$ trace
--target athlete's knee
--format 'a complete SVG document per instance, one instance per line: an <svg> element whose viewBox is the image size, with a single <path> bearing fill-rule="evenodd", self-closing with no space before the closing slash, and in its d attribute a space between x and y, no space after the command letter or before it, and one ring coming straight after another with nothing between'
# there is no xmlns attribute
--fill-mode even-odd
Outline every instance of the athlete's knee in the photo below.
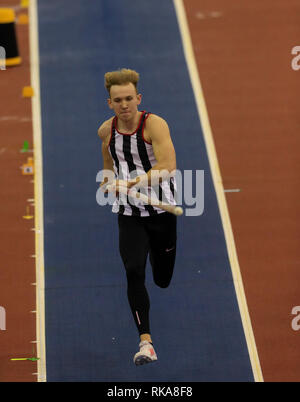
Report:
<svg viewBox="0 0 300 402"><path fill-rule="evenodd" d="M139 282L144 281L145 277L144 270L138 265L136 264L126 265L126 274L128 282Z"/></svg>

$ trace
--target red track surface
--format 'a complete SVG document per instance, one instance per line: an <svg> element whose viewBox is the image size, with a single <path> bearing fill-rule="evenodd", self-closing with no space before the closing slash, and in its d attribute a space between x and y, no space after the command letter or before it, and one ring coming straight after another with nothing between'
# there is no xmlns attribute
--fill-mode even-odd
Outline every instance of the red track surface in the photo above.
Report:
<svg viewBox="0 0 300 402"><path fill-rule="evenodd" d="M28 214L25 208L29 207L29 214L34 215L34 207L26 200L34 198L33 176L23 176L20 168L33 153L20 153L24 140L28 141L32 150L32 132L31 99L22 97L22 87L30 85L30 73L28 25L16 25L19 49L23 61L21 66L13 67L0 71L0 88L1 92L0 103L0 155L1 185L0 189L1 205L0 247L1 253L0 286L0 305L6 309L6 330L0 332L0 381L36 381L36 376L32 374L37 372L36 362L27 361L10 361L11 358L36 357L36 346L31 342L36 340L35 313L30 313L36 309L35 292L35 286L30 284L35 282L35 259L31 256L35 254L34 229L34 219L27 220L22 217ZM1 7L9 5L13 6L17 2L5 0L0 2ZM28 10L19 10L21 12L26 14Z"/></svg>
<svg viewBox="0 0 300 402"><path fill-rule="evenodd" d="M239 193L227 193L227 199L247 301L263 373L264 381L300 381L300 332L294 331L291 326L293 306L300 305L300 262L299 255L300 233L299 221L300 213L300 160L299 156L300 142L299 130L300 126L299 100L300 86L300 71L294 71L291 67L291 49L300 43L300 5L298 0L272 0L244 2L233 0L184 0L185 6L198 68L206 102L222 176L225 189L241 189Z"/></svg>

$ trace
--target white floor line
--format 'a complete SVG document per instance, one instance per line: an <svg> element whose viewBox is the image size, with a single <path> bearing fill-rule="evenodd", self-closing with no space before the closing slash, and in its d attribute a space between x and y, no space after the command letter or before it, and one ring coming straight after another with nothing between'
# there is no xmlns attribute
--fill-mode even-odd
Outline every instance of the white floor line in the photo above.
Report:
<svg viewBox="0 0 300 402"><path fill-rule="evenodd" d="M29 13L30 22L29 26L30 34L30 54L31 76L31 85L34 89L35 94L32 98L33 141L34 145L34 155L35 173L34 188L35 210L35 230L36 270L36 316L37 356L39 359L37 363L37 380L40 382L46 381L46 361L45 338L45 314L44 285L44 266L43 207L42 146L41 112L40 97L39 51L38 30L37 0L30 0Z"/></svg>
<svg viewBox="0 0 300 402"><path fill-rule="evenodd" d="M182 0L173 0L182 40L184 52L191 81L205 142L218 203L231 267L233 279L243 326L254 377L255 382L263 382L263 377L250 318L244 290L234 239L221 176L211 129L206 106L193 50L192 43L183 2Z"/></svg>

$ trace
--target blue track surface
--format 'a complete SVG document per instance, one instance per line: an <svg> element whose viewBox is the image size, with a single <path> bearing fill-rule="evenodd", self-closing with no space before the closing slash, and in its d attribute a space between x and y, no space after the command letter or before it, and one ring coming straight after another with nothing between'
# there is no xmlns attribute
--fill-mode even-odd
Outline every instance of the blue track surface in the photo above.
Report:
<svg viewBox="0 0 300 402"><path fill-rule="evenodd" d="M171 0L127 0L77 1L42 0L38 1L43 149L45 256L46 354L47 381L254 381L236 299L228 257L201 128L182 48L175 12ZM116 215L111 213L111 206L100 207L96 202L96 174L102 167L100 139L96 136L99 123L112 115L106 105L107 95L103 86L103 73L121 67L135 68L141 75L142 108L160 115L168 121L176 150L178 169L205 170L205 209L203 215L196 217L182 217L178 219L178 253L173 280L168 290L155 287L148 264L147 281L151 302L151 324L154 343L159 359L155 364L139 367L134 366L132 358L138 347L138 336L127 300L125 274L118 250L118 236Z"/></svg>

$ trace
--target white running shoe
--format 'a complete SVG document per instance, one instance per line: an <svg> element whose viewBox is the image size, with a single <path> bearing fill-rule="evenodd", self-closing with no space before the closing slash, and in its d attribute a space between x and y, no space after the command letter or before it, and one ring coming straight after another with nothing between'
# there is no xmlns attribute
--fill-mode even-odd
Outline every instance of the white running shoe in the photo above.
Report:
<svg viewBox="0 0 300 402"><path fill-rule="evenodd" d="M133 360L136 365L141 365L152 362L157 360L157 356L154 349L152 344L150 342L146 341L142 341L139 343L140 351L136 353Z"/></svg>

